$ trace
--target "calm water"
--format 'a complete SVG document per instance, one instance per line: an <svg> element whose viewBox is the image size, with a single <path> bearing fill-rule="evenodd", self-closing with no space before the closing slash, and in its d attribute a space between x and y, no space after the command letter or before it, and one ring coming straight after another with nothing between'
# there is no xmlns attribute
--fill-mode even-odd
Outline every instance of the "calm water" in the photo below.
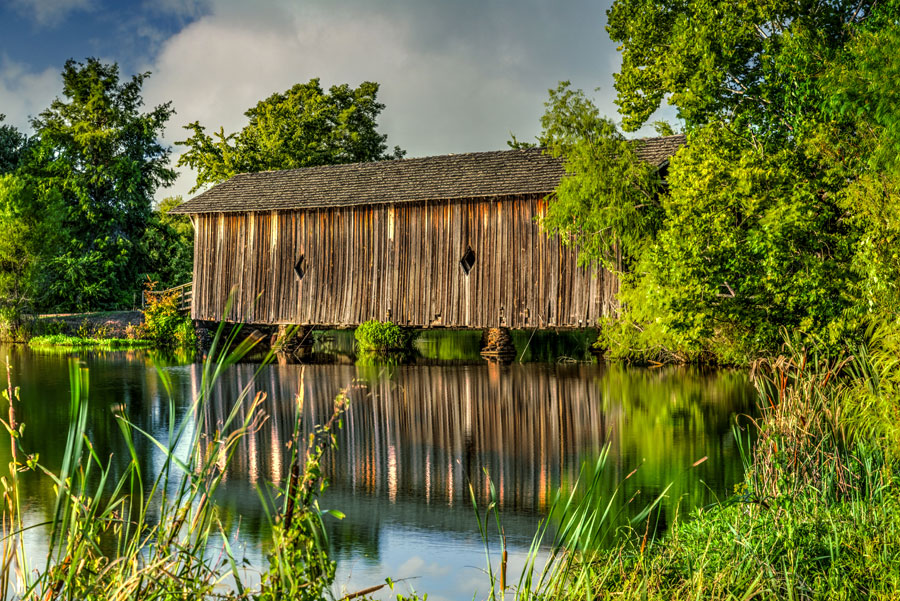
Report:
<svg viewBox="0 0 900 601"><path fill-rule="evenodd" d="M269 483L281 484L286 475L294 398L303 389L307 425L326 420L337 391L350 387L351 405L338 438L339 448L326 465L331 486L320 504L346 513L345 520L329 520L330 535L338 567L336 593L351 592L384 582L384 578L416 578L398 586L429 593L429 599L472 599L486 596L484 551L467 491L471 482L482 503L487 497L487 472L497 488L511 556L511 575L522 561L540 518L546 514L554 490L572 486L583 464L592 463L606 443L611 445L610 464L604 476L610 491L622 482L621 500L638 496L630 505L620 504L623 514L636 513L670 482L675 483L661 509L663 524L677 513L727 495L741 476L740 459L731 435L733 415L749 411L755 398L744 374L667 368L652 370L590 364L527 363L504 366L476 363L387 366L343 364L265 366L254 381L257 364L236 365L218 382L209 409L197 418L187 415L191 397L200 385L199 364L161 367L170 376L178 419L191 419L192 426L211 431L225 418L243 386L267 393L264 410L269 417L259 432L243 440L219 498L240 551L254 565L263 566L268 532L256 489ZM131 420L165 440L169 401L151 357L143 352L80 353L80 359L90 370L90 435L100 454L125 463L127 454L112 415L113 405L124 405ZM10 356L15 384L21 386L20 421L26 422L25 443L51 469L61 462L67 421L69 391L67 355L0 346L0 354ZM46 482L25 481L27 514L36 521L46 519L51 500ZM153 445L139 439L139 454L150 471L162 460ZM526 352L532 357L563 352L538 346ZM0 463L8 462L8 449L0 447ZM709 459L691 470L690 465L704 456ZM39 533L32 534L32 544L40 545Z"/></svg>

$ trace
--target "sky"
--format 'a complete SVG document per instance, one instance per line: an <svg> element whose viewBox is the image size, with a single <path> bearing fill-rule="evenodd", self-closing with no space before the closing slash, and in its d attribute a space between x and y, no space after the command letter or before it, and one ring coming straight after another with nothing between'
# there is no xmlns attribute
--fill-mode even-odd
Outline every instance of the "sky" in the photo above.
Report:
<svg viewBox="0 0 900 601"><path fill-rule="evenodd" d="M532 141L540 130L540 119L549 90L563 79L590 93L601 111L618 121L612 75L619 67L620 56L604 30L610 0L163 0L0 0L0 113L7 114L7 122L30 134L29 118L41 112L61 91L61 70L66 60L92 57L119 64L123 78L149 70L142 94L148 108L171 100L175 112L164 134L164 142L173 146L173 165L182 149L174 143L187 137L183 126L197 120L209 130L238 131L246 122L243 112L271 94L318 76L324 86L374 81L380 84L378 99L386 106L379 118L379 131L388 135L388 146L400 145L409 157L503 149L513 133L519 140ZM157 193L157 198L179 194L188 197L196 175L183 169L176 184ZM669 110L662 110L660 118L673 118Z"/></svg>

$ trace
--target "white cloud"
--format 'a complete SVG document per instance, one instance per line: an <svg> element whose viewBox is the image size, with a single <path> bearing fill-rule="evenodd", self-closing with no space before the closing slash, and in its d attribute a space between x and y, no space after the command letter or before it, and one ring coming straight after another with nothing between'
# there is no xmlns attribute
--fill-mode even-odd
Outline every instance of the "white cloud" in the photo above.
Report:
<svg viewBox="0 0 900 601"><path fill-rule="evenodd" d="M46 27L53 27L61 24L70 13L81 10L92 10L94 6L94 0L10 0L10 4L22 14L34 20L38 25Z"/></svg>
<svg viewBox="0 0 900 601"><path fill-rule="evenodd" d="M539 120L548 90L563 78L589 90L604 82L611 92L611 70L606 56L616 52L603 33L603 6L589 7L581 3L554 3L538 0L506 0L489 3L467 0L452 3L405 0L390 3L353 0L333 2L274 0L251 3L232 0L214 2L209 12L166 41L149 68L154 74L146 84L145 97L150 105L171 100L176 111L166 135L170 143L185 136L181 126L197 119L210 130L234 131L244 124L243 112L262 98L318 75L324 86L370 80L380 83L379 100L386 105L379 121L390 145L399 145L415 156L504 148L511 131L521 140L532 139L539 131ZM183 175L175 187L162 194L187 193L194 177ZM610 93L599 102L602 111L614 113Z"/></svg>
<svg viewBox="0 0 900 601"><path fill-rule="evenodd" d="M222 126L231 133L245 124L244 111L272 93L319 76L323 85L377 81L381 86L378 99L387 106L379 118L381 132L388 133L388 143L406 148L409 157L504 148L511 132L524 142L537 136L548 90L564 78L593 94L602 114L616 115L612 74L619 66L619 55L603 30L607 3L582 0L453 0L255 0L142 0L143 4L121 27L119 53L132 58L137 72L152 71L143 91L148 108L171 100L176 111L164 136L169 145L186 136L182 126L197 119L212 132ZM8 114L8 121L27 130L28 117L47 107L61 86L57 67L41 72L29 72L23 65L0 59L0 112ZM74 10L89 10L97 0L10 0L42 22L51 23ZM179 32L167 38L153 15L174 15L187 23ZM195 176L184 173L173 187L157 195L188 194ZM122 61L122 55L105 59ZM671 119L672 110L661 112Z"/></svg>
<svg viewBox="0 0 900 601"><path fill-rule="evenodd" d="M30 72L26 66L3 57L0 61L0 113L6 114L5 123L13 125L25 133L31 134L29 119L48 107L54 98L62 92L61 80L58 69L50 68L38 73Z"/></svg>

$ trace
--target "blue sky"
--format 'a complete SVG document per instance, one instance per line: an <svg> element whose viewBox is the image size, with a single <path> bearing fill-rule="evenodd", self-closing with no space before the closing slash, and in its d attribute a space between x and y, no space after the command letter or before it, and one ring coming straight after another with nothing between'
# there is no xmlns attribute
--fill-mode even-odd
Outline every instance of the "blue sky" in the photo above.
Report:
<svg viewBox="0 0 900 601"><path fill-rule="evenodd" d="M243 112L263 97L318 76L324 85L379 81L379 98L386 106L379 121L390 145L401 145L411 157L504 148L511 132L523 141L536 136L548 89L564 78L592 93L601 111L615 117L613 76L620 59L604 28L609 1L567 0L163 0L0 0L0 113L6 113L8 122L28 131L28 117L39 113L60 91L59 73L66 59L94 57L119 63L123 76L145 71L153 72L143 89L148 106L172 100L175 113L164 136L167 144L183 138L182 126L196 119L209 128L231 131L243 126ZM187 194L194 176L185 171L174 186L158 195Z"/></svg>

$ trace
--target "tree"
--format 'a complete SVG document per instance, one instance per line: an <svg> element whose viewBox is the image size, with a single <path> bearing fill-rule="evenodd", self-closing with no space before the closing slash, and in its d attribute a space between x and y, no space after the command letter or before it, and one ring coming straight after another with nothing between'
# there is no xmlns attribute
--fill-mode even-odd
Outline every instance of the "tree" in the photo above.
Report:
<svg viewBox="0 0 900 601"><path fill-rule="evenodd" d="M0 113L0 175L14 171L18 167L21 154L25 148L26 140L26 136L20 132L15 127L1 123L5 120L5 115Z"/></svg>
<svg viewBox="0 0 900 601"><path fill-rule="evenodd" d="M58 252L61 241L61 226L65 212L59 192L44 182L26 176L0 175L0 232L4 232L0 239L0 316L6 322L15 322L24 307L41 305L43 295L47 288L46 273L42 266Z"/></svg>
<svg viewBox="0 0 900 601"><path fill-rule="evenodd" d="M584 160L598 149L610 156L624 156L621 134L584 102L560 102L560 90L551 93L544 130L576 176L564 181L548 214L560 214L558 231L573 230L589 256L611 238L621 238L630 272L622 275L620 320L606 340L612 346L652 349L667 346L681 357L719 356L742 358L777 348L783 328L808 330L837 346L861 333L867 314L900 307L900 260L894 250L900 237L900 172L895 167L900 146L900 98L895 89L900 2L809 0L793 3L768 0L757 2L616 0L608 12L610 36L622 45L623 63L615 78L624 129L632 131L648 123L664 98L675 106L688 131L688 146L670 160L667 186L655 186L653 202L638 202L642 179L614 160ZM548 128L547 123L571 123L572 141Z"/></svg>
<svg viewBox="0 0 900 601"><path fill-rule="evenodd" d="M131 304L135 295L140 289L145 262L140 243L151 216L152 198L158 187L170 184L176 175L168 166L169 150L157 140L173 112L169 102L142 113L141 88L149 73L140 74L120 83L118 66L91 58L84 63L68 60L63 70L63 97L57 99L32 122L37 139L24 161L21 169L57 190L66 209L65 228L67 239L64 250L46 265L50 275L48 303L57 308L85 310Z"/></svg>
<svg viewBox="0 0 900 601"><path fill-rule="evenodd" d="M154 211L144 235L142 244L147 261L146 270L148 279L158 283L158 289L170 288L190 281L193 273L193 250L194 230L189 218L184 215L174 215L169 212L182 203L182 196L164 198Z"/></svg>
<svg viewBox="0 0 900 601"><path fill-rule="evenodd" d="M894 22L885 23L880 12L856 30L840 56L826 67L822 80L826 99L823 120L810 142L813 151L820 153L830 166L833 178L843 183L837 200L851 223L861 231L852 267L861 279L860 301L867 311L895 316L900 304L900 185L900 94L895 85L900 69L895 58L900 50L900 27Z"/></svg>
<svg viewBox="0 0 900 601"><path fill-rule="evenodd" d="M666 97L690 129L720 118L736 125L751 126L756 136L784 136L796 131L806 120L820 115L822 96L818 80L826 64L834 58L849 38L850 27L896 9L877 0L802 0L794 3L780 0L688 0L684 2L644 0L616 0L608 12L608 31L612 40L621 43L622 65L614 80L625 128L631 132L645 123Z"/></svg>
<svg viewBox="0 0 900 601"><path fill-rule="evenodd" d="M564 157L567 175L559 185L542 224L547 231L561 235L562 242L579 246L579 258L584 262L597 261L610 270L622 270L620 257L624 254L626 261L640 255L648 241L652 239L660 225L662 214L659 199L660 180L656 168L638 158L635 143L626 139L611 120L603 117L582 91L570 89L569 82L565 81L551 91L542 120L543 131L540 142L552 156Z"/></svg>
<svg viewBox="0 0 900 601"><path fill-rule="evenodd" d="M226 135L223 127L211 137L197 121L185 126L193 135L178 143L188 148L179 158L178 166L187 166L197 171L197 180L192 192L204 186L219 183L239 173L306 167L312 166L402 158L406 153L396 146L391 154L387 152L386 135L378 134L376 119L385 106L376 100L378 83L365 82L355 89L346 84L333 86L325 93L317 77L304 84L297 84L285 92L273 94L245 112L250 122L239 132Z"/></svg>

